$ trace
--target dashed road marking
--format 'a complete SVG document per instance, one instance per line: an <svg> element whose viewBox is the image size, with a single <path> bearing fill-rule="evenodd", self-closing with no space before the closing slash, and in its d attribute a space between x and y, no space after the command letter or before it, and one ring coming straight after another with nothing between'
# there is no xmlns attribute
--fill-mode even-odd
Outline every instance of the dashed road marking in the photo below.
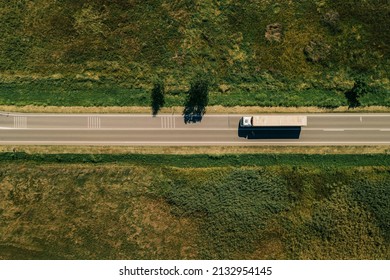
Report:
<svg viewBox="0 0 390 280"><path fill-rule="evenodd" d="M89 116L91 117L88 117L88 128L94 129L98 129L101 128L101 121L100 117L93 116Z"/></svg>
<svg viewBox="0 0 390 280"><path fill-rule="evenodd" d="M175 117L173 116L161 116L161 128L167 129L170 128L175 128Z"/></svg>
<svg viewBox="0 0 390 280"><path fill-rule="evenodd" d="M14 119L14 128L27 128L27 117L23 116L15 116Z"/></svg>

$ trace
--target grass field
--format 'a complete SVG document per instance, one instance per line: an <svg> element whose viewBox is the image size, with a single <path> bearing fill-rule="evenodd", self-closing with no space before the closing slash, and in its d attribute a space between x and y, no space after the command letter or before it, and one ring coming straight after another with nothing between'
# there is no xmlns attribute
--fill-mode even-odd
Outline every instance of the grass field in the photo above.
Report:
<svg viewBox="0 0 390 280"><path fill-rule="evenodd" d="M0 146L0 259L323 259L390 259L390 150L389 146L345 147L89 147L18 146ZM150 95L154 80L161 79L165 85L165 106L160 112L181 114L190 85L196 75L206 75L211 80L207 113L243 113L390 112L390 16L390 7L384 0L302 0L298 1L198 0L97 0L91 1L12 0L0 2L0 112L123 113L150 113ZM350 109L345 94L361 83L360 108Z"/></svg>
<svg viewBox="0 0 390 280"><path fill-rule="evenodd" d="M316 106L320 108L335 108L346 105L345 92L351 89L357 80L366 80L369 93L360 99L362 106L390 106L389 57L389 6L384 1L346 0L327 1L319 0L287 1L208 0L196 1L179 0L175 1L155 0L146 2L134 0L63 1L58 3L48 0L31 1L19 0L0 2L1 39L0 44L0 105L81 106L149 106L150 90L156 77L164 81L166 88L166 106L181 106L192 79L201 72L211 78L210 105L235 106ZM270 31L269 26L278 26L276 32Z"/></svg>
<svg viewBox="0 0 390 280"><path fill-rule="evenodd" d="M0 159L0 259L390 259L390 179L389 158L387 154L345 155L232 155L228 156L204 155L91 155L2 153Z"/></svg>

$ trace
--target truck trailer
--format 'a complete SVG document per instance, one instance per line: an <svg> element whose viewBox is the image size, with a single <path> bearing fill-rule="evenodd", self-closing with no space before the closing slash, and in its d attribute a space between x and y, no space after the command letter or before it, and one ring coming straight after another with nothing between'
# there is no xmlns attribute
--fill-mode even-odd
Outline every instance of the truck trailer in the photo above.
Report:
<svg viewBox="0 0 390 280"><path fill-rule="evenodd" d="M240 127L292 127L297 126L301 127L303 126L307 126L307 117L300 115L266 115L262 116L246 116L241 118L240 123Z"/></svg>
<svg viewBox="0 0 390 280"><path fill-rule="evenodd" d="M307 126L307 117L302 115L261 115L259 116L245 116L240 119L239 126L239 136L241 137L263 139L285 139L289 138L298 139L301 131L301 127Z"/></svg>

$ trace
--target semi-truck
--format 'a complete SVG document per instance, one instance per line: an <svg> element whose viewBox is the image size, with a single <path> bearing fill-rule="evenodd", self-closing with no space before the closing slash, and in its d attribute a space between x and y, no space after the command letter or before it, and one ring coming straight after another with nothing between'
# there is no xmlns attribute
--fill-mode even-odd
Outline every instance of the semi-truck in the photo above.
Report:
<svg viewBox="0 0 390 280"><path fill-rule="evenodd" d="M301 115L260 115L258 116L245 116L240 119L239 126L239 136L249 138L275 138L299 138L302 126L307 126L307 116Z"/></svg>

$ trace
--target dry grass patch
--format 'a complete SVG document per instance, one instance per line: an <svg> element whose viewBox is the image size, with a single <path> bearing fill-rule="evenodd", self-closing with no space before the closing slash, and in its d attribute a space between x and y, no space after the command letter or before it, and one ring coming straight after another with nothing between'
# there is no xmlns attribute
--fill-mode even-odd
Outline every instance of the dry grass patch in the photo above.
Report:
<svg viewBox="0 0 390 280"><path fill-rule="evenodd" d="M132 223L132 209L137 201L137 197L144 194L147 187L150 183L152 173L141 167L135 167L129 166L123 167L108 165L103 166L62 164L55 164L32 166L13 164L3 165L1 167L1 184L0 193L2 225L0 229L0 245L10 244L30 250L40 251L44 256L53 255L57 257L68 259L98 259L103 257L112 259L121 258L133 258L140 257L131 251L136 247L134 239L126 240L136 228L137 224Z"/></svg>
<svg viewBox="0 0 390 280"><path fill-rule="evenodd" d="M0 146L0 152L25 152L29 154L119 154L164 154L173 155L208 154L213 155L236 154L265 154L269 153L286 154L390 154L390 145L374 146L256 146L250 147L228 146L200 146L176 147L164 146L160 147L148 146L143 147L141 146L29 146Z"/></svg>
<svg viewBox="0 0 390 280"><path fill-rule="evenodd" d="M255 251L251 253L244 257L244 259L249 259L253 260L262 259L287 259L286 249L284 244L282 238L285 234L285 229L282 228L275 219L268 222L264 230L261 234L263 238L259 243Z"/></svg>
<svg viewBox="0 0 390 280"><path fill-rule="evenodd" d="M249 106L242 106L226 107L217 105L219 106L208 106L206 110L208 114L248 114L271 113L390 113L390 107L382 106L377 106L361 107L350 109L346 106L342 106L332 109L321 108L312 106L310 107L271 107ZM151 114L151 107L135 106L90 107L76 106L69 107L67 106L36 106L32 105L24 106L1 105L0 107L0 111L5 112L36 113L97 113L101 114L118 113L138 113ZM183 110L183 107L179 106L161 108L160 113L167 113L182 114Z"/></svg>
<svg viewBox="0 0 390 280"><path fill-rule="evenodd" d="M171 214L170 206L162 199L157 200L143 197L142 196L134 206L133 214L134 218L134 223L139 226L139 230L133 238L144 252L149 252L147 258L158 259L198 259L198 253L196 241L198 238L196 223L189 218L183 217L178 217Z"/></svg>

